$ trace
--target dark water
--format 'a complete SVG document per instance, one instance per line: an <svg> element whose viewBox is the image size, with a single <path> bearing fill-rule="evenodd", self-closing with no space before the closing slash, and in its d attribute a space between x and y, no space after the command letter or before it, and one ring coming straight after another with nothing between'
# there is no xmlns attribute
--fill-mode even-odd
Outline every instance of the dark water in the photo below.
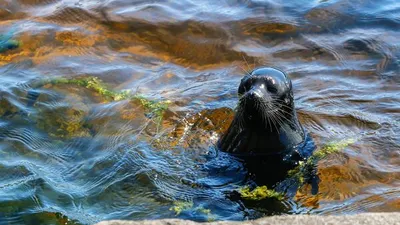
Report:
<svg viewBox="0 0 400 225"><path fill-rule="evenodd" d="M0 0L0 7L0 155L0 224L90 224L107 219L151 219L176 217L201 221L212 220L241 220L279 213L343 214L400 211L400 43L400 3L395 0L314 1L208 0L197 1L187 0L178 1L158 0L147 1L109 0ZM300 119L318 147L330 142L352 138L357 140L340 153L329 156L318 163L320 181L318 194L313 196L306 186L282 202L253 206L228 198L226 193L249 183L248 175L241 162L212 148L232 114L223 107L234 108L237 101L237 85L245 72L261 65L273 66L286 71L293 81L296 107ZM170 103L160 126L138 101L107 99L92 88L69 84L42 84L44 79L96 77L114 91L129 90L156 101L166 101ZM185 209L178 214L173 205Z"/></svg>

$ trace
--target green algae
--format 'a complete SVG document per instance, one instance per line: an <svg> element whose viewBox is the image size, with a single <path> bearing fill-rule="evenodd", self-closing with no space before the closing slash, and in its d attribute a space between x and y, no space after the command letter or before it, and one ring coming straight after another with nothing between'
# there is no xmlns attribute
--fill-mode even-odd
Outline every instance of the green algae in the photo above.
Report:
<svg viewBox="0 0 400 225"><path fill-rule="evenodd" d="M100 95L107 100L112 101L118 101L127 99L131 97L129 91L127 90L119 92L116 92L109 89L99 78L95 77L81 77L70 79L65 78L61 77L62 78L53 79L48 81L48 83L50 83L54 85L63 84L70 84L75 85L86 88L86 89L90 89Z"/></svg>
<svg viewBox="0 0 400 225"><path fill-rule="evenodd" d="M273 198L281 201L282 200L284 199L284 194L282 193L277 192L273 190L268 189L266 186L259 186L252 190L250 190L250 187L246 186L244 187L243 187L238 190L240 194L242 199L256 201L258 201L269 198Z"/></svg>
<svg viewBox="0 0 400 225"><path fill-rule="evenodd" d="M216 221L217 217L215 214L212 214L211 210L203 207L201 206L197 207L196 206L195 211L196 211L202 214L203 214L207 217L207 221L210 222Z"/></svg>
<svg viewBox="0 0 400 225"><path fill-rule="evenodd" d="M197 211L204 214L209 215L211 214L211 210L209 209L208 209L201 207L197 207L196 210Z"/></svg>
<svg viewBox="0 0 400 225"><path fill-rule="evenodd" d="M337 142L332 142L327 144L322 148L314 153L311 160L319 160L326 157L326 156L343 151L347 146L356 142L356 140L352 138L348 139L347 139Z"/></svg>
<svg viewBox="0 0 400 225"><path fill-rule="evenodd" d="M97 77L79 77L71 79L61 77L43 82L45 83L49 83L53 85L64 84L70 84L75 85L89 89L101 96L108 101L135 100L139 102L143 106L146 111L148 117L153 118L157 124L161 124L163 114L168 107L171 101L157 101L151 100L141 95L136 94L134 95L131 94L130 90L124 90L120 92L117 92L110 89Z"/></svg>
<svg viewBox="0 0 400 225"><path fill-rule="evenodd" d="M347 139L336 142L330 142L320 149L314 152L312 156L311 156L305 161L299 162L298 166L297 166L293 169L288 171L288 176L296 179L299 183L303 184L305 180L305 178L316 166L317 162L326 157L332 154L342 152L347 146L356 142L356 139L352 138Z"/></svg>
<svg viewBox="0 0 400 225"><path fill-rule="evenodd" d="M174 211L176 215L182 214L181 213L181 212L189 210L193 208L193 202L177 201L175 202L173 202L173 206L168 210L173 211Z"/></svg>
<svg viewBox="0 0 400 225"><path fill-rule="evenodd" d="M167 110L170 103L170 101L162 101L158 102L153 100L150 100L140 95L136 95L131 98L134 100L138 100L145 109L147 111L146 116L155 120L153 121L159 126L160 126L162 121L164 112Z"/></svg>
<svg viewBox="0 0 400 225"><path fill-rule="evenodd" d="M72 108L62 107L55 110L40 110L40 116L37 120L36 126L42 130L46 130L50 136L63 138L76 137L86 137L90 136L90 132L85 126L85 120L86 112L78 109Z"/></svg>
<svg viewBox="0 0 400 225"><path fill-rule="evenodd" d="M161 126L164 113L168 108L170 101L161 101L151 100L142 95L136 94L132 94L129 90L115 91L108 87L103 81L96 77L90 76L82 76L78 77L70 78L61 77L45 79L36 82L33 86L36 88L60 88L64 89L71 85L83 88L82 91L88 91L92 92L97 101L104 102L110 102L126 100L139 105L143 108L144 116L157 126L157 130ZM32 116L36 118L36 124L39 128L47 131L50 136L63 138L76 137L89 137L93 131L93 127L88 118L89 106L85 104L84 98L79 94L69 91L61 101L67 101L68 105L56 108L48 108L38 107L38 114ZM44 99L46 102L46 95Z"/></svg>
<svg viewBox="0 0 400 225"><path fill-rule="evenodd" d="M173 202L173 206L168 210L173 211L174 211L176 216L180 215L183 211L187 211L191 210L202 214L206 216L209 222L217 220L216 219L216 215L212 214L210 209L205 208L201 206L195 207L194 208L194 204L191 200L190 202L184 201L175 201L177 202Z"/></svg>
<svg viewBox="0 0 400 225"><path fill-rule="evenodd" d="M35 84L35 88L46 86L47 89L50 85L55 87L67 85L72 85L81 87L92 92L99 97L101 97L101 101L109 102L125 100L131 101L141 105L143 107L145 116L157 125L157 131L161 124L164 113L168 108L170 101L159 101L151 100L141 95L135 94L131 94L129 90L125 90L118 92L111 89L98 78L90 76L83 77L79 77L69 78L61 77L50 79L44 79ZM69 137L75 137L90 136L91 125L86 122L89 109L87 107L79 96L74 96L72 92L71 94L67 94L67 98L75 98L68 102L71 107L62 107L58 109L39 109L40 115L37 119L37 126L42 129L46 130L52 136L64 138Z"/></svg>
<svg viewBox="0 0 400 225"><path fill-rule="evenodd" d="M300 184L304 184L306 177L315 166L318 161L332 154L340 152L349 145L355 143L356 139L347 139L341 141L328 143L322 148L318 150L311 156L305 161L301 161L296 167L288 172L288 176L297 180ZM239 189L238 191L242 199L246 200L257 201L268 199L276 199L280 201L284 200L285 196L284 193L276 192L278 191L268 189L266 186L260 186L255 188L251 190L249 186L246 186Z"/></svg>

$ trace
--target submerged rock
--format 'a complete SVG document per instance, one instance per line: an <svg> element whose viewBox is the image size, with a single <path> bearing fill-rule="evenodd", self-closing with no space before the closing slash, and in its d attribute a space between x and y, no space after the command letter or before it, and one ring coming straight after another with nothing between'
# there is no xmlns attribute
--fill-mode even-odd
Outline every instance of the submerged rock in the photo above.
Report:
<svg viewBox="0 0 400 225"><path fill-rule="evenodd" d="M85 125L85 118L88 114L89 110L88 106L83 103L81 96L79 93L70 92L64 96L57 96L59 97L51 100L50 96L41 95L37 100L43 104L38 104L36 113L31 116L36 122L36 126L40 129L46 131L50 136L63 138L80 137L90 136L89 129Z"/></svg>
<svg viewBox="0 0 400 225"><path fill-rule="evenodd" d="M11 116L19 112L19 109L10 103L8 99L4 96L1 96L0 94L0 118L5 117Z"/></svg>
<svg viewBox="0 0 400 225"><path fill-rule="evenodd" d="M234 112L231 108L220 108L216 109L204 110L196 114L187 116L178 115L175 113L170 111L165 113L163 124L163 129L168 131L157 139L155 143L158 148L171 148L179 146L184 148L197 149L207 149L214 144L215 144L219 137L221 135L228 129L230 122L233 120Z"/></svg>
<svg viewBox="0 0 400 225"><path fill-rule="evenodd" d="M295 25L287 23L273 22L261 22L258 20L254 21L246 21L242 22L241 27L242 29L244 34L253 36L258 37L256 36L271 35L286 35L295 34L298 30L298 29Z"/></svg>
<svg viewBox="0 0 400 225"><path fill-rule="evenodd" d="M112 128L105 133L112 135L119 133L119 129L118 125L123 125L127 123L126 121L138 119L141 124L146 124L146 121L151 121L156 132L161 124L163 115L169 104L169 101L153 101L139 95L133 95L128 91L116 92L109 88L99 79L95 77L79 77L68 79L63 77L49 80L45 80L39 85L46 89L51 90L49 94L42 94L36 97L37 101L30 104L36 108L38 112L32 116L37 122L37 127L44 130L52 136L65 138L89 136L106 130L104 127ZM104 110L109 107L115 107L115 113L98 112L98 110ZM121 102L121 104L110 104L113 102ZM100 117L95 113L102 113Z"/></svg>
<svg viewBox="0 0 400 225"><path fill-rule="evenodd" d="M76 225L81 224L77 221L73 220L70 219L66 216L61 213L57 212L41 212L33 215L25 216L22 217L22 221L23 220L25 224L44 224L63 225Z"/></svg>

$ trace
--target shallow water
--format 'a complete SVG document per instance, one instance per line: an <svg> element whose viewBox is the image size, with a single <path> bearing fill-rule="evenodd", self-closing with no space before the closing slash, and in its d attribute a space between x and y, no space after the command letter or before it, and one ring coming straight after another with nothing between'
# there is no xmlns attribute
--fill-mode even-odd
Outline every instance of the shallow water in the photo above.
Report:
<svg viewBox="0 0 400 225"><path fill-rule="evenodd" d="M182 218L200 221L213 220L244 220L272 214L349 214L363 212L385 212L400 211L400 87L400 4L396 0L314 1L209 0L195 1L190 0L174 1L160 0L148 1L106 0L0 0L0 163L0 224L90 224L107 219L131 219ZM314 196L306 186L295 191L295 195L281 202L266 202L250 205L228 197L227 193L252 182L242 163L233 157L217 151L213 146L229 121L237 101L237 86L245 72L262 65L277 67L287 72L293 82L296 108L301 121L318 149L330 142L351 139L356 140L340 152L326 157L318 163L319 192ZM72 78L95 77L115 92L126 90L152 100L169 103L161 119L148 113L140 100L125 100L107 97L89 86L61 83L46 83L42 81L63 78Z"/></svg>

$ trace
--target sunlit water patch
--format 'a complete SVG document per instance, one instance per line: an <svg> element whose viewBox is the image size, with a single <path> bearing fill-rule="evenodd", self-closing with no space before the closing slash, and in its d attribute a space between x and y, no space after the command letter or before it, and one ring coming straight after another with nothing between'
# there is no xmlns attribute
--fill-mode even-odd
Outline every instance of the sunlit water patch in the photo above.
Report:
<svg viewBox="0 0 400 225"><path fill-rule="evenodd" d="M19 0L0 2L0 199L0 224L90 224L109 219L131 219L182 218L200 221L252 219L267 215L307 213L318 214L349 214L363 212L391 212L400 210L400 106L400 47L398 43L400 23L400 5L395 1L254 1L134 1L116 0L108 1ZM313 193L312 185L276 186L289 190L283 199L247 200L236 196L241 189L250 197L265 195L262 184L257 184L242 161L215 148L215 143L231 121L237 101L237 88L242 76L253 68L264 65L276 67L287 72L293 82L296 108L300 120L310 136L307 147L333 153L316 160L319 180L318 193ZM245 188L258 186L259 195ZM266 175L274 171L259 171Z"/></svg>

